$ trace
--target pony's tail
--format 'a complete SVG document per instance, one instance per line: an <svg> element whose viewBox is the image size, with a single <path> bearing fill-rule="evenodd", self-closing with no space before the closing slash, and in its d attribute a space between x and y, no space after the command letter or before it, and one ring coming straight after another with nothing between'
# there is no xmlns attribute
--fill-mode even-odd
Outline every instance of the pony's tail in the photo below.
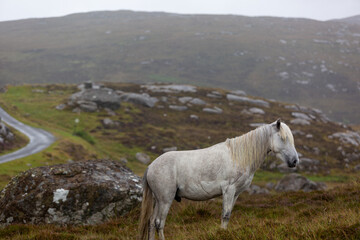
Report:
<svg viewBox="0 0 360 240"><path fill-rule="evenodd" d="M149 186L147 180L147 171L146 169L143 179L143 197L141 206L141 210L139 228L140 236L139 240L148 240L149 236L149 232L150 220L153 210L153 204L154 200L153 198L152 191Z"/></svg>

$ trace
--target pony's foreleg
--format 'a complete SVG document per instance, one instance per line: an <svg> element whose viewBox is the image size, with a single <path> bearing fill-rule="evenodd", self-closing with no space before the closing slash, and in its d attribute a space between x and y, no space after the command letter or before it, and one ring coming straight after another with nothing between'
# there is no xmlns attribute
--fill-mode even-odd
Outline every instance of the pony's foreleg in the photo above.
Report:
<svg viewBox="0 0 360 240"><path fill-rule="evenodd" d="M235 195L236 191L236 190L234 186L228 186L223 188L223 203L222 216L221 227L224 229L226 229L230 218L233 207L238 196L239 195Z"/></svg>

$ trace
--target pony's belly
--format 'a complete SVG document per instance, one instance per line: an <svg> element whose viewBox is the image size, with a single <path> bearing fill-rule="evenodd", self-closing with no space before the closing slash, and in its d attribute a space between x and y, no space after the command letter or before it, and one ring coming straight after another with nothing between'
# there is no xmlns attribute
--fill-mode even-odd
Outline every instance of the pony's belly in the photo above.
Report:
<svg viewBox="0 0 360 240"><path fill-rule="evenodd" d="M192 200L198 200L196 201L202 200L206 200L222 195L220 184L216 182L208 182L204 181L197 184L193 184L190 186L182 187L180 186L177 193L179 197L181 197Z"/></svg>

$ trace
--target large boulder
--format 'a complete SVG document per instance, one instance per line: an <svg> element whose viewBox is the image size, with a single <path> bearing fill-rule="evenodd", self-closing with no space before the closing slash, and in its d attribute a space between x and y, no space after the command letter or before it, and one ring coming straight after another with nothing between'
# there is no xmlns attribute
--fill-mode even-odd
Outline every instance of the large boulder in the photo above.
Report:
<svg viewBox="0 0 360 240"><path fill-rule="evenodd" d="M69 100L69 105L79 105L85 102L91 102L96 103L97 106L104 108L108 108L114 110L118 109L120 106L120 97L114 90L107 88L101 88L97 89L91 88L93 89L85 89L72 95L71 96Z"/></svg>
<svg viewBox="0 0 360 240"><path fill-rule="evenodd" d="M135 175L128 169L118 162L106 160L92 160L90 161L78 162L60 165L41 167L31 169L13 178L7 186L0 192L0 224L4 225L14 223L23 223L40 224L45 223L65 225L88 225L101 223L113 217L124 215L142 201L142 192L141 179Z"/></svg>
<svg viewBox="0 0 360 240"><path fill-rule="evenodd" d="M276 184L275 189L276 191L285 192L294 191L298 191L303 190L301 191L307 192L315 190L325 190L327 186L323 183L317 183L310 180L299 174L295 173L291 173L291 174L285 176Z"/></svg>

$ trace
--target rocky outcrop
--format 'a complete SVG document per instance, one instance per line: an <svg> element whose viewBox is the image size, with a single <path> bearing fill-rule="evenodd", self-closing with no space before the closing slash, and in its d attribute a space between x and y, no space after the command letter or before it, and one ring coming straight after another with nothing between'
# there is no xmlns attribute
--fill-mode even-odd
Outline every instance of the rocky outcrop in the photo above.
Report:
<svg viewBox="0 0 360 240"><path fill-rule="evenodd" d="M101 223L113 217L120 216L125 214L140 203L142 198L142 192L141 179L120 163L106 160L96 160L90 161L78 162L60 165L42 167L31 169L13 178L7 186L0 192L0 224L4 225L14 223L23 223L40 224L45 223L65 225L88 225Z"/></svg>
<svg viewBox="0 0 360 240"><path fill-rule="evenodd" d="M338 138L342 143L346 144L350 144L355 146L359 146L360 144L360 134L356 132L352 131L349 131L345 132L341 132L335 133L329 136L330 139L334 138Z"/></svg>
<svg viewBox="0 0 360 240"><path fill-rule="evenodd" d="M281 192L298 191L302 191L307 192L315 190L325 190L327 186L323 183L317 183L310 180L296 173L292 173L283 177L276 185L274 190Z"/></svg>
<svg viewBox="0 0 360 240"><path fill-rule="evenodd" d="M83 90L72 95L69 100L68 105L73 106L79 106L86 105L93 105L90 107L93 107L95 102L97 107L108 108L114 110L118 109L120 106L120 97L114 90L107 88L93 88L91 89L83 89ZM86 110L87 106L85 106Z"/></svg>
<svg viewBox="0 0 360 240"><path fill-rule="evenodd" d="M173 84L175 85L143 85L140 87L147 89L148 91L155 92L170 93L189 92L194 93L198 90L197 89L195 86L187 85L179 85Z"/></svg>
<svg viewBox="0 0 360 240"><path fill-rule="evenodd" d="M270 105L269 103L263 100L257 99L252 99L247 97L235 95L233 94L227 94L227 99L230 101L234 101L243 103L247 104L256 105L262 107L266 107L267 109Z"/></svg>
<svg viewBox="0 0 360 240"><path fill-rule="evenodd" d="M155 106L155 105L158 101L158 99L154 97L151 97L147 94L129 93L124 93L120 95L120 100L123 101L127 102L131 102L135 104L139 104L151 108Z"/></svg>

